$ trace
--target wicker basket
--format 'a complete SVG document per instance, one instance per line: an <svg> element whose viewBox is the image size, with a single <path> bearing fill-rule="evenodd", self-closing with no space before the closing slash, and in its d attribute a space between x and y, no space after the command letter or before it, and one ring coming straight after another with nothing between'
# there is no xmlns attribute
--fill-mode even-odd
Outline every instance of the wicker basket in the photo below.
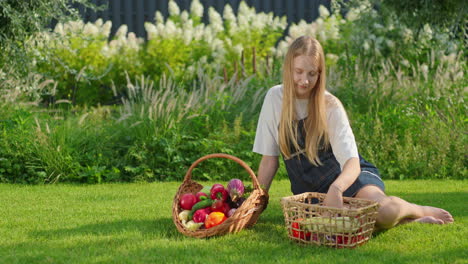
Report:
<svg viewBox="0 0 468 264"><path fill-rule="evenodd" d="M188 170L183 181L176 194L173 201L173 209L172 211L173 221L179 232L187 236L199 238L204 238L238 232L244 228L250 227L254 225L262 212L266 208L268 201L268 195L264 190L260 188L256 175L248 165L237 157L225 154L211 154L203 157L194 162ZM250 195L235 212L235 213L221 224L207 229L201 229L194 231L187 230L182 224L178 217L179 214L182 210L179 205L179 199L182 194L189 193L195 194L203 188L202 185L192 180L191 177L192 170L201 162L211 158L224 158L232 160L241 165L250 175L253 185L253 190Z"/></svg>
<svg viewBox="0 0 468 264"><path fill-rule="evenodd" d="M323 202L325 194L313 192L309 192L282 198L281 202L285 219L285 224L288 231L288 235L290 239L301 244L311 245L326 246L337 248L353 248L367 242L371 237L377 217L378 203L369 200L345 197L343 197L344 208L341 209L323 206Z"/></svg>

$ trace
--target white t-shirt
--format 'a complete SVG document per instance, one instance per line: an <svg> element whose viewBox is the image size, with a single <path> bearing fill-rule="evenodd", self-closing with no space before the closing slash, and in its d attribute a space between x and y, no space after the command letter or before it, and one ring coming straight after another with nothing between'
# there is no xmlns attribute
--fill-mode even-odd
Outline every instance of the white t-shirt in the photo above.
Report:
<svg viewBox="0 0 468 264"><path fill-rule="evenodd" d="M262 155L275 156L279 156L280 152L278 136L278 129L280 120L282 103L283 89L283 85L278 85L270 88L265 97L258 122L253 151ZM359 157L354 135L351 128L345 111L341 104L335 104L326 107L326 112L329 138L332 150L335 157L339 163L342 170L346 161L353 157ZM296 99L296 111L298 119L302 119L307 117L308 111L307 109L308 99ZM324 96L332 96L327 90Z"/></svg>

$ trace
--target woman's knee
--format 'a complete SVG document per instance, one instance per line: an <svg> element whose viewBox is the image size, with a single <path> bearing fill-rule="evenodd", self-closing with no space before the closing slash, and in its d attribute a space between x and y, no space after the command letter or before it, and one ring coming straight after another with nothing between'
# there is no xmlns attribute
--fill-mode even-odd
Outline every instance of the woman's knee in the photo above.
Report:
<svg viewBox="0 0 468 264"><path fill-rule="evenodd" d="M400 206L398 198L393 196L388 196L384 198L379 202L380 207L379 207L377 219L377 223L376 223L378 227L387 229L392 227L396 225L398 223L401 213L401 206Z"/></svg>

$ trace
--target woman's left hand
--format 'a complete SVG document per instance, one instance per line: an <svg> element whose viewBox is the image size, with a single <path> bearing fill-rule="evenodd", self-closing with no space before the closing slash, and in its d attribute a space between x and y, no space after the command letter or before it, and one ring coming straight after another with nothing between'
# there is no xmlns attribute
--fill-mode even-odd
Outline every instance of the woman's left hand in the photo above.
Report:
<svg viewBox="0 0 468 264"><path fill-rule="evenodd" d="M323 202L323 205L326 206L338 208L343 208L343 200L342 191L338 188L333 185L329 187L329 189Z"/></svg>

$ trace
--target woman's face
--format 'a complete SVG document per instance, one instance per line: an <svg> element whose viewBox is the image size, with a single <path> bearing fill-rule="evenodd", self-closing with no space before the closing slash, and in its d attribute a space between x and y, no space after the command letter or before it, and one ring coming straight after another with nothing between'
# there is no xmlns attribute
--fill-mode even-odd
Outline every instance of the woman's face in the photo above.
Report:
<svg viewBox="0 0 468 264"><path fill-rule="evenodd" d="M294 58L293 63L293 76L295 87L296 97L299 99L308 99L312 90L315 86L317 82L319 74L318 67L314 64L314 60L312 56L301 55Z"/></svg>

